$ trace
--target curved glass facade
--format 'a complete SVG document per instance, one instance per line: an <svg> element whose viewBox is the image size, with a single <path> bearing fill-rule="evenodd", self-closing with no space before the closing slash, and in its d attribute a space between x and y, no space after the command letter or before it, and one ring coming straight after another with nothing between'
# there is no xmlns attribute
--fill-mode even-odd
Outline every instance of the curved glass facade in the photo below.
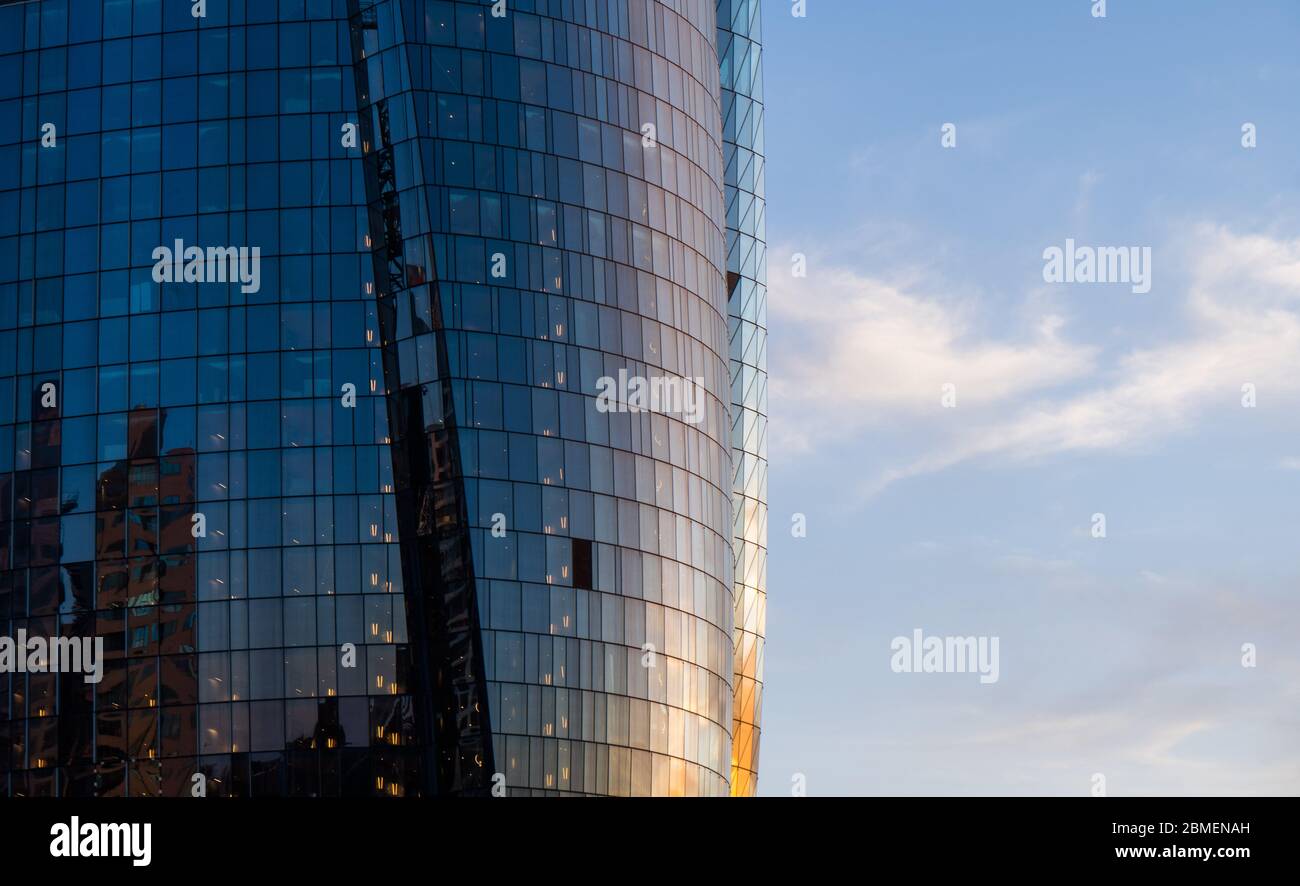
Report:
<svg viewBox="0 0 1300 886"><path fill-rule="evenodd" d="M470 726L474 737L489 728L495 765L508 791L712 795L728 794L733 616L728 387L719 90L714 10L708 4L622 0L557 14L561 4L517 1L499 18L482 2L357 3L354 23L363 42L362 107L374 149L373 213L389 225L376 259L394 307L383 311L394 405L403 403L397 450L412 453L408 471L447 477L429 495L464 495L437 534L442 546L468 546L480 642L449 664L465 682L465 699L485 692L487 720ZM702 379L700 419L654 410L601 410L600 381L621 372L636 378ZM444 600L466 576L447 577L431 567L425 599ZM485 679L477 687L461 664L481 654ZM459 728L441 744L467 740Z"/></svg>
<svg viewBox="0 0 1300 886"><path fill-rule="evenodd" d="M349 33L342 3L207 2L206 18L193 18L190 4L141 0L45 0L0 11L0 633L104 638L104 674L97 684L74 674L0 673L0 780L12 795L191 795L201 773L207 795L400 794L420 781L407 669L405 617L359 148L344 148L340 127L355 118ZM177 242L199 247L260 247L260 286L206 282L154 282L154 249ZM356 387L355 405L343 405L344 384Z"/></svg>
<svg viewBox="0 0 1300 886"><path fill-rule="evenodd" d="M0 635L103 639L103 675L0 671L0 788L12 795L423 795L436 793L682 795L752 793L756 773L765 527L761 102L755 5L684 0L377 0L209 0L200 19L186 1L47 0L0 7Z"/></svg>
<svg viewBox="0 0 1300 886"><path fill-rule="evenodd" d="M734 514L735 595L733 743L730 786L734 796L753 796L757 785L766 615L767 479L767 409L765 183L760 0L718 0L718 48L721 65L725 159L728 307L730 327L732 490Z"/></svg>

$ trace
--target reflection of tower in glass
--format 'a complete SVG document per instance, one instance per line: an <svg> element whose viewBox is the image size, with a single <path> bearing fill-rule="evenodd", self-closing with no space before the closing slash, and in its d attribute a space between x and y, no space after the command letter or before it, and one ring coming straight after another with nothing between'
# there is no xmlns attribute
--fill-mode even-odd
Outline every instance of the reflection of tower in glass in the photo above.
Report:
<svg viewBox="0 0 1300 886"><path fill-rule="evenodd" d="M464 792L720 795L753 792L761 664L764 521L762 176L755 6L639 0L566 6L564 20L511 5L500 19L478 0L280 4L230 0L196 21L185 4L89 4L75 17L56 4L0 5L0 633L104 637L104 680L92 686L76 675L0 674L0 794L189 796L198 774L209 795L419 795ZM152 280L152 249L172 243L261 247L261 287ZM703 422L665 411L599 411L597 380L619 375L703 380ZM60 133L54 146L27 137L31 107Z"/></svg>
<svg viewBox="0 0 1300 886"><path fill-rule="evenodd" d="M402 585L359 150L343 147L340 128L355 117L348 21L337 5L231 2L209 4L201 21L182 3L0 4L0 633L97 635L106 641L103 680L89 685L78 675L0 674L0 792L15 795L191 795L198 774L209 795L403 795L423 792L424 752L415 741ZM261 246L261 290L216 283L154 283L152 249L179 240L201 247ZM32 114L59 134L48 147L30 135ZM343 384L356 387L354 406L339 401Z"/></svg>

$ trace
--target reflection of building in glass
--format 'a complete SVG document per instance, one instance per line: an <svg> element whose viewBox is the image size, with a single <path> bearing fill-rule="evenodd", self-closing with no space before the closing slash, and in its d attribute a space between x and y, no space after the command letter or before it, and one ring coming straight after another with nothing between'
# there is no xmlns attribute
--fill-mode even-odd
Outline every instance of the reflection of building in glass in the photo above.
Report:
<svg viewBox="0 0 1300 886"><path fill-rule="evenodd" d="M0 6L0 630L101 635L109 658L101 684L49 675L0 675L0 790L15 795L188 795L199 772L210 795L420 793L423 782L408 688L405 620L359 151L342 146L340 128L355 118L348 22L340 3L209 2L205 20L191 18L191 3L73 1ZM154 283L152 250L177 240L196 245L260 245L261 290L244 294L238 284ZM355 409L340 403L344 383L356 386ZM58 134L50 147L40 143L44 121ZM354 644L355 667L344 666L343 644ZM192 534L196 514L206 519L205 535Z"/></svg>
<svg viewBox="0 0 1300 886"><path fill-rule="evenodd" d="M635 0L565 10L564 21L513 3L503 19L479 2L440 0L278 4L230 0L196 22L187 3L0 4L0 631L104 636L105 677L97 686L63 675L0 675L0 792L15 795L188 795L201 772L209 795L417 795L489 791L499 772L509 793L751 794L756 771L765 533L762 173L756 6ZM174 242L260 246L262 288L245 294L236 283L154 283L152 249ZM677 414L597 410L597 379L622 371L645 377L703 378L706 407L698 425ZM38 124L49 121L59 137L43 147Z"/></svg>

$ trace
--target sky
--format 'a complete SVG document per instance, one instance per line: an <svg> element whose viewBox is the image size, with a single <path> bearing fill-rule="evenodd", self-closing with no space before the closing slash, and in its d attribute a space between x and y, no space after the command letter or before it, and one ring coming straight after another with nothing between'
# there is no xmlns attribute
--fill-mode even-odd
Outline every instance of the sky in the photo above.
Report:
<svg viewBox="0 0 1300 886"><path fill-rule="evenodd" d="M790 0L764 0L769 277L769 589L760 794L807 795L1300 795L1300 51L1300 5L1291 0L1110 0L1098 19L1091 0L807 0L806 18L792 17ZM919 628L924 636L998 638L998 681L967 673L896 673L891 643ZM1079 245L1151 248L1151 291L1120 283L1046 283L1044 250ZM955 125L956 147L941 144L946 123ZM794 255L806 255L806 277L794 275ZM1257 146L1242 146L1248 122Z"/></svg>

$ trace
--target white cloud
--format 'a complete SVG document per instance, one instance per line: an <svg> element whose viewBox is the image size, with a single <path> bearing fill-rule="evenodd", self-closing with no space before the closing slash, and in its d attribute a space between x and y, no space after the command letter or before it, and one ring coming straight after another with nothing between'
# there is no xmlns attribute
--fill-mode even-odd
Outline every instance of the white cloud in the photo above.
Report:
<svg viewBox="0 0 1300 886"><path fill-rule="evenodd" d="M1091 209L1093 193L1103 179L1103 175L1095 170L1090 169L1080 176L1078 187L1078 194L1075 205L1074 210L1076 220L1085 218Z"/></svg>
<svg viewBox="0 0 1300 886"><path fill-rule="evenodd" d="M1241 385L1255 384L1259 403L1282 404L1300 392L1300 241L1237 235L1223 228L1201 227L1187 234L1187 286L1179 298L1166 287L1164 298L1175 300L1178 335L1162 327L1151 332L1166 339L1102 362L1097 347L1068 340L1061 316L1043 312L1015 339L980 336L972 302L954 302L922 289L916 282L894 285L840 268L819 274L814 263L807 280L774 280L770 304L775 324L786 324L800 341L799 355L773 375L776 425L800 429L775 438L774 446L804 448L877 430L916 430L932 441L919 456L884 469L866 484L869 495L897 480L936 471L976 458L1026 459L1070 451L1130 449L1191 428L1214 406L1221 410L1241 409ZM956 384L961 421L950 421L938 404L942 384ZM1157 250L1157 261L1176 262L1175 247Z"/></svg>
<svg viewBox="0 0 1300 886"><path fill-rule="evenodd" d="M777 429L786 445L807 449L817 440L849 435L900 415L934 415L940 408L943 384L954 383L962 407L1003 402L1082 376L1092 368L1093 349L1065 344L1058 335L1064 320L1053 314L1041 315L1023 341L1009 342L982 339L973 331L974 306L917 293L906 284L890 284L839 268L784 283L768 304L776 324L783 324L800 341L796 359L787 359L770 380L774 397L782 401L786 416Z"/></svg>

